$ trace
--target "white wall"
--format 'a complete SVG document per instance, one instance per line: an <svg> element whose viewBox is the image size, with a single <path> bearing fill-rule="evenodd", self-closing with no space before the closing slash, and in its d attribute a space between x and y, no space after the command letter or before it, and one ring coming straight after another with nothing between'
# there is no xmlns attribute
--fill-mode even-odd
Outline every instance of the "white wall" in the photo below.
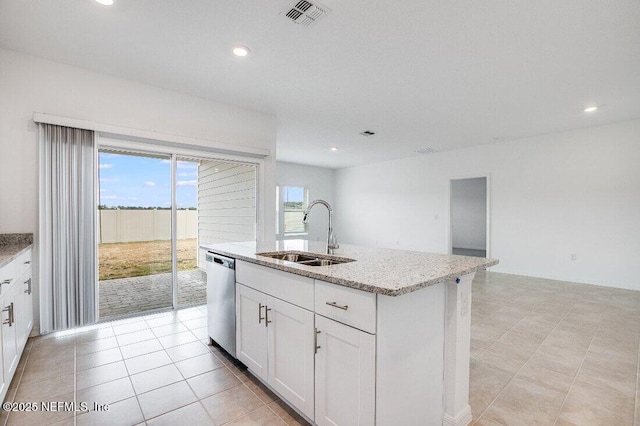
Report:
<svg viewBox="0 0 640 426"><path fill-rule="evenodd" d="M451 217L452 247L459 248L481 250L485 250L486 246L486 177L481 178L459 179L451 181Z"/></svg>
<svg viewBox="0 0 640 426"><path fill-rule="evenodd" d="M38 112L163 133L270 149L272 155L265 160L264 194L260 194L263 205L260 220L264 227L264 235L273 235L275 218L275 169L276 119L272 116L170 91L69 66L6 50L0 50L0 233L25 232L37 232L37 127L32 120L33 113Z"/></svg>
<svg viewBox="0 0 640 426"><path fill-rule="evenodd" d="M621 123L500 143L337 170L336 175L336 225L343 242L446 253L448 246L449 179L490 174L491 241L490 254L501 261L494 271L635 289L640 290L637 272L640 256L640 119ZM576 254L576 261L569 260L572 253Z"/></svg>
<svg viewBox="0 0 640 426"><path fill-rule="evenodd" d="M284 162L277 162L277 183L281 188L284 186L299 186L309 188L309 193L310 201L317 199L323 199L331 204L335 208L334 187L335 171L331 169ZM328 226L328 214L327 209L322 206L315 206L309 216L309 234L307 239L317 241L326 241ZM283 224L283 209L280 205L280 224ZM340 234L336 234L339 242L342 240Z"/></svg>

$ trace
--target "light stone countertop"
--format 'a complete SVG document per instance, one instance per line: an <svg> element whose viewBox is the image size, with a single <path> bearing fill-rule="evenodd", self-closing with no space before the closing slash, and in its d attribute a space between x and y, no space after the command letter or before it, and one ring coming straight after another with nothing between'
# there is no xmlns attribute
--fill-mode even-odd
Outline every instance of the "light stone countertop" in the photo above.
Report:
<svg viewBox="0 0 640 426"><path fill-rule="evenodd" d="M218 254L295 274L366 291L391 296L398 296L449 280L453 280L464 275L498 264L498 260L494 259L379 248L373 248L341 244L333 257L354 259L357 261L327 266L308 266L257 255L256 253L283 251L306 252L326 256L326 244L317 242L302 240L284 240L265 242L247 242L201 245L202 248Z"/></svg>
<svg viewBox="0 0 640 426"><path fill-rule="evenodd" d="M20 255L27 249L32 246L33 240L33 234L0 234L0 268L8 264Z"/></svg>

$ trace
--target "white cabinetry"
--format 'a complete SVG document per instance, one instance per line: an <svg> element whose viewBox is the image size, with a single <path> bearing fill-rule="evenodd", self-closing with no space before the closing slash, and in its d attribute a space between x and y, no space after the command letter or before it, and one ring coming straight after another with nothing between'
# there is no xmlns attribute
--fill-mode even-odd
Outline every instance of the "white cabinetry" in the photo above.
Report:
<svg viewBox="0 0 640 426"><path fill-rule="evenodd" d="M236 300L238 359L280 396L315 424L336 426L367 425L387 426L396 425L467 425L471 419L468 404L468 339L470 288L473 274L396 297L371 293L309 278L238 260L236 264L237 295ZM468 300L462 309L458 306L459 300ZM451 320L454 314L460 318L455 322ZM450 408L445 408L445 401L450 401ZM451 293L445 299L445 288ZM465 291L466 299L458 295Z"/></svg>
<svg viewBox="0 0 640 426"><path fill-rule="evenodd" d="M317 350L315 372L316 401L315 406L316 413L315 422L319 425L373 425L375 417L375 336L326 318L316 314Z"/></svg>
<svg viewBox="0 0 640 426"><path fill-rule="evenodd" d="M238 283L236 291L237 351L238 359L242 362L255 374L268 384L308 417L313 419L314 411L314 393L313 380L314 370L313 313L304 309Z"/></svg>
<svg viewBox="0 0 640 426"><path fill-rule="evenodd" d="M0 318L2 322L2 339L3 361L3 366L5 377L12 377L18 363L17 328L15 322L15 314L16 306L15 302L16 284L9 286L8 291L4 292L1 299L2 314Z"/></svg>
<svg viewBox="0 0 640 426"><path fill-rule="evenodd" d="M259 377L266 381L267 377L267 330L265 325L264 312L264 308L266 305L266 296L265 294L242 285L237 285L236 292L236 351L238 359L242 362Z"/></svg>
<svg viewBox="0 0 640 426"><path fill-rule="evenodd" d="M17 281L15 284L15 290L16 306L15 311L16 331L18 339L17 343L18 347L24 347L33 326L33 306L32 283L32 272L29 268Z"/></svg>
<svg viewBox="0 0 640 426"><path fill-rule="evenodd" d="M268 335L268 383L281 395L309 418L314 418L314 313L270 296L267 298Z"/></svg>
<svg viewBox="0 0 640 426"><path fill-rule="evenodd" d="M18 363L32 328L33 324L32 278L31 263L31 248L29 248L12 261L0 268L0 337L2 350L0 356L1 371L0 378L0 399L4 400L8 387L17 368Z"/></svg>

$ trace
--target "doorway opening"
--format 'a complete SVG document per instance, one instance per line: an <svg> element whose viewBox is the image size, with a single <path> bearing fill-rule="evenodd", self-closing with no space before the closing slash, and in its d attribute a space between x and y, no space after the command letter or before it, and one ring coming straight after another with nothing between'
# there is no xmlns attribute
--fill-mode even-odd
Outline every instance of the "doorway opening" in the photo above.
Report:
<svg viewBox="0 0 640 426"><path fill-rule="evenodd" d="M450 254L484 257L489 256L489 222L488 181L487 177L474 177L476 178L451 179L450 188Z"/></svg>
<svg viewBox="0 0 640 426"><path fill-rule="evenodd" d="M199 248L201 244L255 240L256 230L256 165L237 162L161 153L146 153L103 147L99 150L98 209L98 316L101 320L136 315L143 313L206 304L205 250Z"/></svg>

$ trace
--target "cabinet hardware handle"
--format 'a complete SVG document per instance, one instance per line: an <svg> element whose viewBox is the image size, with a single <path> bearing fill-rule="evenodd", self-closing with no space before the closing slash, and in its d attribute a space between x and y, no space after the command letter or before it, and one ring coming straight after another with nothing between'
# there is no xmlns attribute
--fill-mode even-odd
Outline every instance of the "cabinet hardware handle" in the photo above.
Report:
<svg viewBox="0 0 640 426"><path fill-rule="evenodd" d="M7 325L11 326L11 305L9 305L2 309L2 312L7 312L8 314L8 318L2 322L4 323L2 324L9 324Z"/></svg>
<svg viewBox="0 0 640 426"><path fill-rule="evenodd" d="M11 302L10 307L10 321L9 326L13 326L11 325L15 322L14 313L14 304L15 303Z"/></svg>
<svg viewBox="0 0 640 426"><path fill-rule="evenodd" d="M28 279L28 280L23 283L28 286L27 287L27 289L23 291L25 293L29 295L30 295L32 290L31 289L31 278Z"/></svg>
<svg viewBox="0 0 640 426"><path fill-rule="evenodd" d="M348 305L343 305L345 306L339 305L335 302L326 302L327 305L340 309L345 310L345 311L348 310Z"/></svg>
<svg viewBox="0 0 640 426"><path fill-rule="evenodd" d="M265 305L265 327L268 327L268 324L272 322L272 321L268 319L268 312L272 310Z"/></svg>
<svg viewBox="0 0 640 426"><path fill-rule="evenodd" d="M3 280L0 284L10 284L12 280L13 279L7 279Z"/></svg>
<svg viewBox="0 0 640 426"><path fill-rule="evenodd" d="M24 264L31 264L31 261L25 261Z"/></svg>
<svg viewBox="0 0 640 426"><path fill-rule="evenodd" d="M259 325L263 319L265 319L262 315L262 308L265 307L266 309L266 305L261 305L263 304L259 303Z"/></svg>
<svg viewBox="0 0 640 426"><path fill-rule="evenodd" d="M315 329L314 342L315 350L314 348L314 353L317 354L318 349L319 349L322 347L318 345L318 335L322 332L316 328Z"/></svg>

